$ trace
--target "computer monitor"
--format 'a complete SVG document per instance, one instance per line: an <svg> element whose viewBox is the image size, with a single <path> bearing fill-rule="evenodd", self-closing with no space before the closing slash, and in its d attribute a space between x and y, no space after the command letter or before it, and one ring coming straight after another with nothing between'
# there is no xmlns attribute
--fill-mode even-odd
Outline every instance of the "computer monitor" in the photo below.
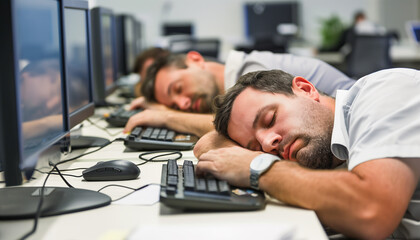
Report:
<svg viewBox="0 0 420 240"><path fill-rule="evenodd" d="M112 10L102 7L96 7L91 10L92 35L93 65L94 91L94 101L97 106L107 105L105 98L115 90L117 86L116 82L117 78L117 60L115 19Z"/></svg>
<svg viewBox="0 0 420 240"><path fill-rule="evenodd" d="M408 36L412 41L418 45L420 45L420 21L410 21L406 22L406 28Z"/></svg>
<svg viewBox="0 0 420 240"><path fill-rule="evenodd" d="M62 36L61 1L55 0L2 0L0 4L0 52L0 62L0 71L2 75L0 85L0 155L4 168L4 175L7 188L0 188L0 219L9 219L30 218L34 217L40 200L40 187L25 187L19 186L26 180L30 180L36 169L42 167L51 169L50 165L59 162L63 154L63 149L67 149L67 141L63 140L69 131L65 77L64 73ZM109 197L94 191L70 188L54 187L45 187L41 216L48 216L84 210L107 205L111 202Z"/></svg>
<svg viewBox="0 0 420 240"><path fill-rule="evenodd" d="M162 34L163 36L182 35L188 35L193 36L194 34L194 27L192 23L177 23L174 22L170 23L166 23L162 24Z"/></svg>
<svg viewBox="0 0 420 240"><path fill-rule="evenodd" d="M259 3L248 3L244 5L245 13L245 26L246 36L252 40L272 37L277 35L290 36L296 35L299 26L298 11L299 4L296 2L273 2L267 3L261 2Z"/></svg>
<svg viewBox="0 0 420 240"><path fill-rule="evenodd" d="M70 129L80 123L94 114L93 87L92 74L91 55L90 14L87 1L73 0L73 1L63 1L63 38L65 49L65 70L69 111L69 119ZM71 148L74 149L101 146L109 142L107 139L96 137L76 135L71 133Z"/></svg>
<svg viewBox="0 0 420 240"><path fill-rule="evenodd" d="M136 24L136 20L133 16L125 14L116 16L117 36L117 41L118 63L118 71L120 76L124 76L129 74L133 71L134 63L136 59L137 53L137 35L138 33L136 29L139 26Z"/></svg>

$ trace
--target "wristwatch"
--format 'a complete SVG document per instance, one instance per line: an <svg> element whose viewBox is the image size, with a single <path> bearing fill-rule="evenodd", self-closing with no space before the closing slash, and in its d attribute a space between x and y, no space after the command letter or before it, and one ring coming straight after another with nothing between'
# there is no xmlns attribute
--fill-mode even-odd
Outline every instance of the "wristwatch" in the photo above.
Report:
<svg viewBox="0 0 420 240"><path fill-rule="evenodd" d="M265 153L259 155L253 159L250 165L250 184L253 189L259 189L259 177L269 169L275 161L277 161L281 160L279 157L271 154Z"/></svg>

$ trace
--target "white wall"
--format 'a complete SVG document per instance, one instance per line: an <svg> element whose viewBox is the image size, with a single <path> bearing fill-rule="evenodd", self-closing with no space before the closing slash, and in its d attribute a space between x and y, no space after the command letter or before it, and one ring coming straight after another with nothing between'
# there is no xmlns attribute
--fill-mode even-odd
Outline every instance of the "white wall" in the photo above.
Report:
<svg viewBox="0 0 420 240"><path fill-rule="evenodd" d="M194 22L197 37L217 37L221 39L223 43L222 59L224 59L228 49L245 40L244 34L243 3L250 2L249 0L89 0L90 7L99 6L105 7L113 9L115 13L131 13L143 22L143 33L145 36L144 44L151 47L159 42L160 28L160 23L173 21L178 22ZM315 46L320 44L320 19L329 17L334 14L338 15L346 23L350 24L354 12L358 10L364 10L370 20L378 22L385 25L390 25L389 20L387 24L381 11L384 9L383 4L394 1L393 7L397 1L399 5L404 5L407 10L414 4L416 9L414 14L418 16L419 0L309 0L296 0L300 2L301 10L301 36ZM396 16L392 17L399 19L400 22L407 17L405 11L395 11ZM265 0L264 2L275 2L275 0ZM251 2L262 2L262 0L256 0ZM409 13L411 18L413 13Z"/></svg>

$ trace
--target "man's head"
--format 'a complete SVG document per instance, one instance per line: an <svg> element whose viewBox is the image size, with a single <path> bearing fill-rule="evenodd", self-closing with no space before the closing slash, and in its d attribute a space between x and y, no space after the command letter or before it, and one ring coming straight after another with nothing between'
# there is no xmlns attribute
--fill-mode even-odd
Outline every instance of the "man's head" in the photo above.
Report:
<svg viewBox="0 0 420 240"><path fill-rule="evenodd" d="M154 63L156 59L168 56L170 53L170 51L159 47L152 47L147 49L138 55L137 57L134 65L133 72L138 73L140 76L141 81L138 82L135 87L135 92L136 96L141 96L140 90L142 82L146 78L146 74L149 67Z"/></svg>
<svg viewBox="0 0 420 240"><path fill-rule="evenodd" d="M235 86L230 89L227 93L216 100L216 115L214 123L217 131L236 142L240 145L249 149L262 151L278 155L283 158L298 162L302 165L312 168L331 168L333 158L330 149L330 144L334 117L333 111L321 102L321 95L310 82L301 77L295 77L278 69L269 71L261 71L248 73L240 78Z"/></svg>
<svg viewBox="0 0 420 240"><path fill-rule="evenodd" d="M184 111L204 113L211 112L212 102L215 96L219 95L219 90L217 86L216 79L212 72L205 68L205 59L197 52L192 51L186 54L172 54L165 58L158 59L148 70L147 76L142 85L141 91L148 101L155 101L165 105L165 106Z"/></svg>

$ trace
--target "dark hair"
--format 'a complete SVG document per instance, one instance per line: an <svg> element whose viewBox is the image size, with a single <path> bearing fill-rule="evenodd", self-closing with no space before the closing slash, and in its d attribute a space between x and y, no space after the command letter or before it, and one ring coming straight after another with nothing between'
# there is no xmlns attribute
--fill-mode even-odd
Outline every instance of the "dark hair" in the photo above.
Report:
<svg viewBox="0 0 420 240"><path fill-rule="evenodd" d="M239 78L238 82L223 95L219 95L214 102L216 114L214 121L215 129L221 134L229 138L227 129L234 101L239 94L244 90L249 87L265 92L276 93L281 93L287 96L294 96L294 93L292 89L292 81L295 77L281 70L271 70L269 71L259 71L247 73Z"/></svg>
<svg viewBox="0 0 420 240"><path fill-rule="evenodd" d="M186 54L170 54L168 56L156 59L154 63L149 67L147 71L146 77L143 81L142 79L141 94L149 101L156 101L155 97L155 93L154 89L156 76L160 69L165 68L171 66L182 69L189 67L185 64Z"/></svg>
<svg viewBox="0 0 420 240"><path fill-rule="evenodd" d="M141 52L137 57L134 64L133 71L133 72L137 73L141 72L144 66L144 63L149 59L154 59L154 60L161 57L164 57L170 54L170 51L159 47L151 47Z"/></svg>

